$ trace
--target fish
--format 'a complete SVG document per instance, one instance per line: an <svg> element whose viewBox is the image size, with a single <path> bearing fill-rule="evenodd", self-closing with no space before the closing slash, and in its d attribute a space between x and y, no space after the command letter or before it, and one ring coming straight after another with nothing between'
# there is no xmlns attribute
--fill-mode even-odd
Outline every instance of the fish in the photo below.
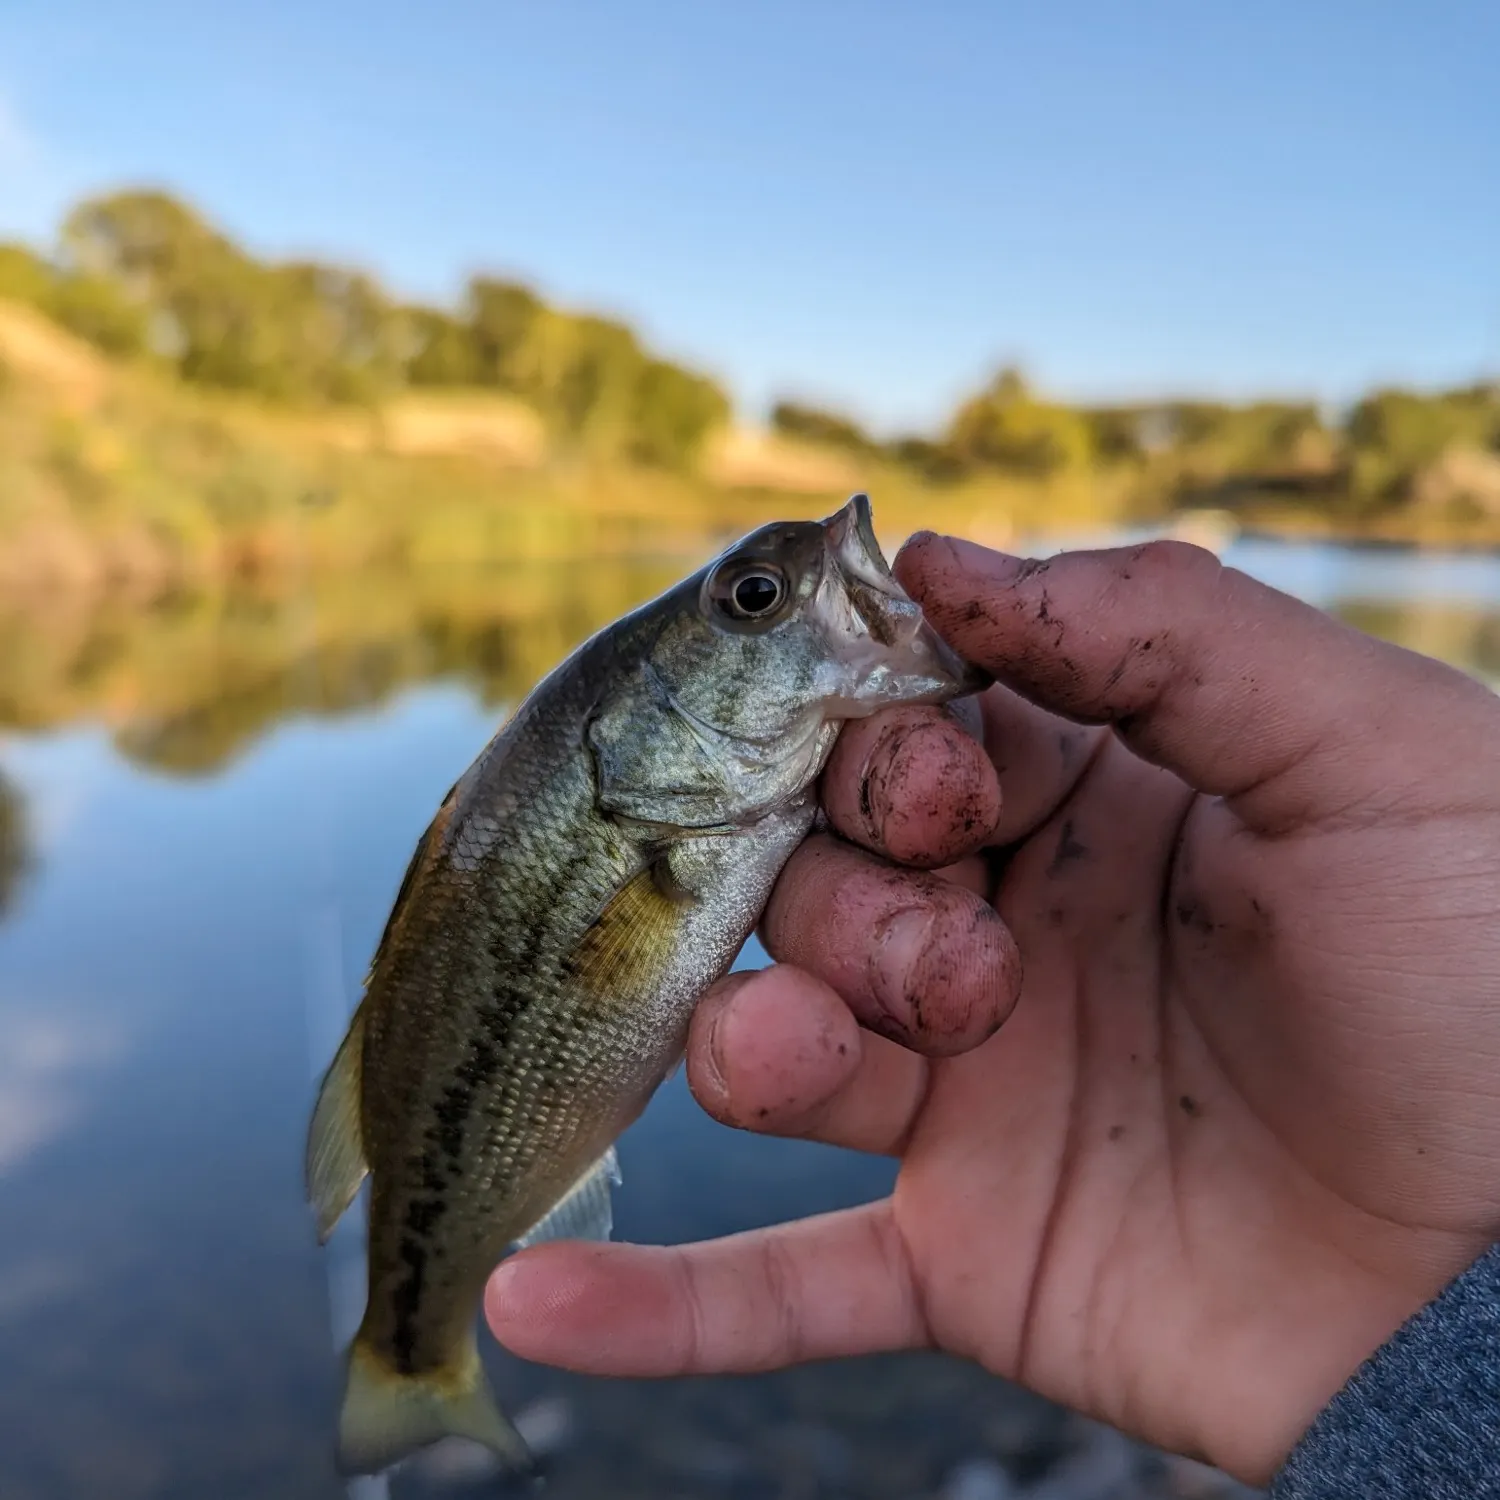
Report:
<svg viewBox="0 0 1500 1500"><path fill-rule="evenodd" d="M321 1085L307 1132L306 1185L324 1244L368 1178L366 1311L347 1352L335 1461L343 1475L380 1473L447 1435L483 1443L509 1475L534 1474L533 1454L496 1401L480 1362L476 1325L486 1279L507 1252L555 1238L609 1239L612 1190L621 1179L614 1145L681 1059L692 1009L753 933L781 869L816 823L816 781L844 724L895 704L948 703L988 684L941 639L893 576L876 540L869 497L859 493L830 518L765 524L674 587L595 634L539 683L450 790L416 846L370 965L361 1001Z"/></svg>

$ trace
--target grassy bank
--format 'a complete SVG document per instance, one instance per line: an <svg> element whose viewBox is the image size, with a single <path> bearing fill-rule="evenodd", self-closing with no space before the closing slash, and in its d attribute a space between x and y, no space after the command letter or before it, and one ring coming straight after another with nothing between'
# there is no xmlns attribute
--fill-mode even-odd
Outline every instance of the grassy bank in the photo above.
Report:
<svg viewBox="0 0 1500 1500"><path fill-rule="evenodd" d="M789 442L725 440L696 475L548 457L514 401L423 396L369 408L302 414L247 398L194 389L149 369L114 366L23 309L0 309L0 584L8 588L119 585L153 591L187 581L288 572L403 566L422 568L676 549L689 554L765 519L826 513L858 486L872 490L883 531L893 536L935 523L1003 541L1019 528L1108 524L1130 510L1124 489L1075 479L1040 484L994 480L935 488L894 467L860 465Z"/></svg>
<svg viewBox="0 0 1500 1500"><path fill-rule="evenodd" d="M406 394L375 405L307 411L193 386L149 366L112 362L26 308L0 303L0 588L9 593L108 589L150 595L227 580L406 568L424 571L597 556L697 555L764 519L827 513L857 487L871 491L882 536L893 540L924 526L944 527L1003 547L1029 535L1095 530L1167 518L1174 491L1136 471L1069 471L1041 480L990 474L947 483L924 480L908 467L776 435L729 431L712 446L697 471L684 473L557 456L544 442L534 412L506 396ZM1358 535L1429 544L1500 545L1500 517L1407 507L1367 515L1353 528L1336 506L1251 493L1235 498L1234 521L1285 534Z"/></svg>

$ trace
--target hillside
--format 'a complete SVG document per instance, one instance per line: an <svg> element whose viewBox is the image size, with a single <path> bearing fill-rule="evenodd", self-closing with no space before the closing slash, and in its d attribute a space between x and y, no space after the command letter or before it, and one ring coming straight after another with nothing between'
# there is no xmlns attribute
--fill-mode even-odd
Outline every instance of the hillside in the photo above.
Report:
<svg viewBox="0 0 1500 1500"><path fill-rule="evenodd" d="M10 589L111 584L154 591L182 579L372 565L452 565L633 550L701 552L706 543L776 516L824 514L861 484L873 489L883 530L897 536L936 519L1003 541L1019 518L1098 521L1100 496L1092 487L983 484L950 488L939 497L910 475L768 432L730 428L712 443L698 472L686 474L551 454L536 413L520 400L496 394L403 392L371 407L306 411L239 394L195 388L145 364L113 362L27 307L0 302L0 585Z"/></svg>
<svg viewBox="0 0 1500 1500"><path fill-rule="evenodd" d="M892 541L922 526L939 526L1005 546L1019 534L1094 531L1135 522L1160 522L1186 501L1234 508L1238 524L1288 532L1355 535L1405 541L1500 545L1500 453L1471 442L1429 443L1397 499L1358 507L1316 443L1302 470L1269 482L1189 451L1103 466L1067 463L1046 472L986 467L936 474L843 428L782 422L782 430L727 426L710 436L694 466L664 468L558 443L541 410L519 396L495 390L399 387L361 404L300 405L189 382L149 358L112 359L29 306L0 300L0 587L14 594L52 588L122 588L151 594L195 580L379 567L449 567L627 552L692 555L765 519L826 513L857 487L871 491L883 534ZM1038 429L1026 398L978 417L992 445ZM1412 415L1397 402L1386 425Z"/></svg>

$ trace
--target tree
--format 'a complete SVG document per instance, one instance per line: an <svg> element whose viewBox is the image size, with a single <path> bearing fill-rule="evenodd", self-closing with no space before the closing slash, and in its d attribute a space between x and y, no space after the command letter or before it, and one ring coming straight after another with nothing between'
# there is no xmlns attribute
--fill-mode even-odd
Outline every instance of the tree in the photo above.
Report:
<svg viewBox="0 0 1500 1500"><path fill-rule="evenodd" d="M407 307L399 314L403 369L407 382L418 386L457 387L480 384L480 362L472 326L447 313L426 307Z"/></svg>
<svg viewBox="0 0 1500 1500"><path fill-rule="evenodd" d="M726 395L715 383L664 360L650 360L642 367L636 383L631 411L629 454L639 462L664 468L687 469L697 462L708 438L728 421L731 406Z"/></svg>
<svg viewBox="0 0 1500 1500"><path fill-rule="evenodd" d="M1092 457L1089 427L1078 411L1037 400L1017 369L1003 369L982 392L962 405L952 420L944 443L961 465L968 468L989 468L1037 478L1048 477L1066 469L1085 466Z"/></svg>
<svg viewBox="0 0 1500 1500"><path fill-rule="evenodd" d="M47 313L66 328L112 355L127 356L138 354L147 347L148 313L144 307L127 299L117 284L104 277L90 274L77 274L58 277L42 307Z"/></svg>
<svg viewBox="0 0 1500 1500"><path fill-rule="evenodd" d="M0 243L0 297L34 306L46 306L56 279L56 269L40 256L23 245L12 243Z"/></svg>
<svg viewBox="0 0 1500 1500"><path fill-rule="evenodd" d="M538 354L537 341L546 308L534 292L520 284L479 277L470 281L466 301L467 322L471 333L476 381L523 394L539 382L534 368Z"/></svg>
<svg viewBox="0 0 1500 1500"><path fill-rule="evenodd" d="M964 465L946 444L914 435L894 439L884 450L887 456L898 464L932 483L947 483L962 478Z"/></svg>
<svg viewBox="0 0 1500 1500"><path fill-rule="evenodd" d="M568 446L581 447L602 454L620 451L628 442L636 388L647 360L632 331L622 323L599 317L551 313L541 321L531 395L556 435Z"/></svg>
<svg viewBox="0 0 1500 1500"><path fill-rule="evenodd" d="M22 245L0 244L0 296L36 307L58 323L113 355L131 355L140 351L146 343L147 315L144 309L126 297L117 281L85 271L64 271Z"/></svg>
<svg viewBox="0 0 1500 1500"><path fill-rule="evenodd" d="M111 353L129 353L148 346L190 382L252 391L287 402L369 402L396 385L486 386L520 395L537 408L558 441L603 454L632 454L642 461L681 464L728 411L723 391L705 377L647 354L632 329L617 320L552 308L521 283L485 276L472 278L459 311L396 306L373 278L355 269L311 261L269 262L256 258L187 205L160 190L132 190L90 198L70 212L62 228L60 265L54 266L21 247L0 246L0 293L33 302Z"/></svg>
<svg viewBox="0 0 1500 1500"><path fill-rule="evenodd" d="M1477 385L1431 396L1398 389L1378 390L1355 405L1347 417L1344 430L1353 454L1355 486L1368 495L1389 498L1405 495L1420 470L1436 462L1447 450L1459 448L1500 449L1500 398L1491 385Z"/></svg>
<svg viewBox="0 0 1500 1500"><path fill-rule="evenodd" d="M840 449L862 457L878 452L878 445L858 423L843 414L783 399L772 408L771 425L775 430L789 437Z"/></svg>

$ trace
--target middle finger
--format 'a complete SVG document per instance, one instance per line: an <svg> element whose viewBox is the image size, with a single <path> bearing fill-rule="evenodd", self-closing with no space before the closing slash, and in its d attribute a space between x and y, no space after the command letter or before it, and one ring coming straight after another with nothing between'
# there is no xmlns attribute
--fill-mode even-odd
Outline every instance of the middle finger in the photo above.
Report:
<svg viewBox="0 0 1500 1500"><path fill-rule="evenodd" d="M798 849L779 879L762 921L762 940L772 956L816 975L840 994L862 1025L931 1057L965 1052L994 1034L1018 999L1022 966L1013 938L992 907L971 890L937 874L894 867L830 835L815 835Z"/></svg>

